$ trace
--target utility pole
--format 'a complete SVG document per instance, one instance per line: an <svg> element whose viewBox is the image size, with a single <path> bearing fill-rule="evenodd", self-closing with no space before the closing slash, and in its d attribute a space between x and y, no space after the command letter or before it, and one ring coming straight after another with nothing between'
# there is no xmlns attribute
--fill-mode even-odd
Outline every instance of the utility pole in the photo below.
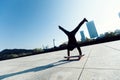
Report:
<svg viewBox="0 0 120 80"><path fill-rule="evenodd" d="M53 45L55 49L55 39L53 39Z"/></svg>
<svg viewBox="0 0 120 80"><path fill-rule="evenodd" d="M45 49L44 45L42 45L43 49Z"/></svg>
<svg viewBox="0 0 120 80"><path fill-rule="evenodd" d="M120 12L118 14L120 19Z"/></svg>

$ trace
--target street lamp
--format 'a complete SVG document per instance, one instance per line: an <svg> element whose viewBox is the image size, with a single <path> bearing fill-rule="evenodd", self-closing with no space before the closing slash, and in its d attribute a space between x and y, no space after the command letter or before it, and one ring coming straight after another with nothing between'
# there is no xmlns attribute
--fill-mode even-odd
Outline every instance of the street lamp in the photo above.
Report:
<svg viewBox="0 0 120 80"><path fill-rule="evenodd" d="M118 14L120 19L120 12Z"/></svg>
<svg viewBox="0 0 120 80"><path fill-rule="evenodd" d="M53 39L53 45L55 49L55 39Z"/></svg>

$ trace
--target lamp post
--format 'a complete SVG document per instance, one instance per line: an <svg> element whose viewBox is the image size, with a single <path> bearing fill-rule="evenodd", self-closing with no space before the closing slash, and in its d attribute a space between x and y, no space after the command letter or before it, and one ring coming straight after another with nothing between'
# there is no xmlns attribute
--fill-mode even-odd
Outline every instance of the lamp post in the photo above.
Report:
<svg viewBox="0 0 120 80"><path fill-rule="evenodd" d="M53 45L55 49L55 39L53 39Z"/></svg>
<svg viewBox="0 0 120 80"><path fill-rule="evenodd" d="M118 15L120 19L120 11L118 14Z"/></svg>

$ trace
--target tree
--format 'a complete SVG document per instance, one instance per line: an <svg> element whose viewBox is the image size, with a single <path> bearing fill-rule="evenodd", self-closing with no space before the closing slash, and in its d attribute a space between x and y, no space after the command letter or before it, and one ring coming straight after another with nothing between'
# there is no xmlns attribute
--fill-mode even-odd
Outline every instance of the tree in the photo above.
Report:
<svg viewBox="0 0 120 80"><path fill-rule="evenodd" d="M38 53L43 51L44 50L40 48L36 48L32 51L35 53Z"/></svg>

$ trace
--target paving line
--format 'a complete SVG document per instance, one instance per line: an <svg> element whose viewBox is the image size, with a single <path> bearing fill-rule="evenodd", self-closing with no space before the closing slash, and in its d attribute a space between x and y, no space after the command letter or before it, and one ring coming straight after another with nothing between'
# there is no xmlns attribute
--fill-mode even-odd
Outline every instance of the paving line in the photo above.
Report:
<svg viewBox="0 0 120 80"><path fill-rule="evenodd" d="M55 67L58 68L69 68L78 69L82 69L84 68L72 67Z"/></svg>
<svg viewBox="0 0 120 80"><path fill-rule="evenodd" d="M117 69L113 68L84 68L86 69L90 69L101 70L120 70L120 69L116 68Z"/></svg>
<svg viewBox="0 0 120 80"><path fill-rule="evenodd" d="M103 46L108 47L114 50L120 51L120 49L117 49L110 46L105 45Z"/></svg>
<svg viewBox="0 0 120 80"><path fill-rule="evenodd" d="M91 53L93 49L93 46L90 51L86 61L84 65L78 78L78 80L80 80L82 74L85 68L86 62L87 64L88 58L89 58Z"/></svg>

